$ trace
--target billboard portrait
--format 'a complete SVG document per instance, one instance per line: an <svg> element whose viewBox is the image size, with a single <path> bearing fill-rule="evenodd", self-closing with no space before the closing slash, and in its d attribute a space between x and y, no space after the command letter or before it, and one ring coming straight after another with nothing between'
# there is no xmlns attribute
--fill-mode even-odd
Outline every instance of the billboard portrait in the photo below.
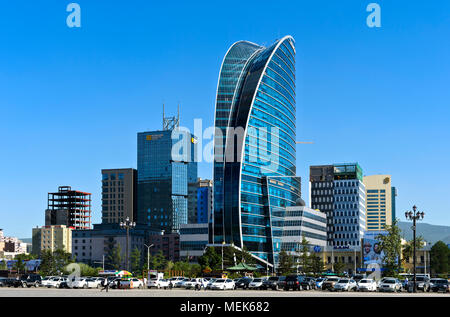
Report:
<svg viewBox="0 0 450 317"><path fill-rule="evenodd" d="M376 238L379 235L385 235L388 233L385 231L371 231L364 233L363 246L363 253L364 265L377 264L382 268L383 263L384 253L382 249L381 244Z"/></svg>

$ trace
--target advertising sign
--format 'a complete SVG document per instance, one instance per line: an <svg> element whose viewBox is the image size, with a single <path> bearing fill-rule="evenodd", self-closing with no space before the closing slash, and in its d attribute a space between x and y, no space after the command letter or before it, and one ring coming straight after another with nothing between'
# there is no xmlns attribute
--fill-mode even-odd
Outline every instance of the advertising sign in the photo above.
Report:
<svg viewBox="0 0 450 317"><path fill-rule="evenodd" d="M363 244L363 255L364 265L376 264L380 267L382 267L384 255L384 251L382 250L380 242L375 238L379 235L385 235L388 233L385 231L366 231L364 235Z"/></svg>

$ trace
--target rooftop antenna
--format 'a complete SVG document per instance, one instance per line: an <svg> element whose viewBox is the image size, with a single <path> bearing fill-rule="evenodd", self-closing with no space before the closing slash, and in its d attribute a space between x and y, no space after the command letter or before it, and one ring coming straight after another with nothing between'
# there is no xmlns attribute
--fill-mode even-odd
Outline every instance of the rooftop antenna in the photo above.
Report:
<svg viewBox="0 0 450 317"><path fill-rule="evenodd" d="M173 130L179 127L179 117L180 119L179 111L179 107L178 110L178 115L176 116L166 117L165 114L164 107L164 103L163 106L163 130Z"/></svg>

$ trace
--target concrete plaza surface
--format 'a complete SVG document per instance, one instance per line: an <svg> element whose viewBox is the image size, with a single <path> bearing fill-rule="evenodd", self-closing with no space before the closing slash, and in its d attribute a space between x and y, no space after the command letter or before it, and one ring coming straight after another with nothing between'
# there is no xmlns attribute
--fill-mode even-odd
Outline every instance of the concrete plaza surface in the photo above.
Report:
<svg viewBox="0 0 450 317"><path fill-rule="evenodd" d="M333 297L337 296L354 297L410 297L414 296L421 297L445 297L450 298L450 293L406 293L408 292L394 293L364 292L334 292L317 290L313 291L302 291L240 290L215 291L207 290L198 291L181 289L164 290L152 289L110 290L106 292L99 289L63 289L41 288L0 288L0 297L187 297L225 297L229 298L250 297L262 298L273 297Z"/></svg>

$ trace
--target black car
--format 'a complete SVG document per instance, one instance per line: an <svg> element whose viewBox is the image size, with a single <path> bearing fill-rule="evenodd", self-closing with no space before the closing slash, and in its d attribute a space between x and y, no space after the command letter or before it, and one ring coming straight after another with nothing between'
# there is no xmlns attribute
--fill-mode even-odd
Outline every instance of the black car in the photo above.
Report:
<svg viewBox="0 0 450 317"><path fill-rule="evenodd" d="M0 277L0 287L2 287L6 286L5 283L7 283L8 278L2 277Z"/></svg>
<svg viewBox="0 0 450 317"><path fill-rule="evenodd" d="M289 291L290 289L295 290L300 290L302 289L301 284L304 281L305 277L301 275L290 275L286 277L286 283L284 289L284 290Z"/></svg>
<svg viewBox="0 0 450 317"><path fill-rule="evenodd" d="M4 286L7 287L16 287L14 288L21 287L26 287L25 283L21 280L18 278L9 278L4 280Z"/></svg>
<svg viewBox="0 0 450 317"><path fill-rule="evenodd" d="M431 291L436 292L443 292L445 293L450 292L450 285L447 279L432 279L432 283L430 289Z"/></svg>
<svg viewBox="0 0 450 317"><path fill-rule="evenodd" d="M38 287L41 285L42 278L40 275L36 274L24 274L20 279L22 282L24 286L29 287L33 287L31 286Z"/></svg>
<svg viewBox="0 0 450 317"><path fill-rule="evenodd" d="M316 280L312 277L305 277L301 283L300 284L304 290L308 290L315 289L316 287Z"/></svg>
<svg viewBox="0 0 450 317"><path fill-rule="evenodd" d="M272 276L265 280L264 281L262 285L262 289L266 290L268 289L277 290L279 289L279 285L278 283L280 279L280 277L276 277Z"/></svg>
<svg viewBox="0 0 450 317"><path fill-rule="evenodd" d="M235 282L235 287L236 289L240 288L243 289L247 289L249 288L249 284L253 281L253 278L245 277L244 277Z"/></svg>
<svg viewBox="0 0 450 317"><path fill-rule="evenodd" d="M430 278L426 276L416 276L416 290L420 290L424 292L426 292L430 291L430 286L431 288L430 282ZM412 292L414 287L414 283L413 280L410 280L407 287L408 287L408 292Z"/></svg>

